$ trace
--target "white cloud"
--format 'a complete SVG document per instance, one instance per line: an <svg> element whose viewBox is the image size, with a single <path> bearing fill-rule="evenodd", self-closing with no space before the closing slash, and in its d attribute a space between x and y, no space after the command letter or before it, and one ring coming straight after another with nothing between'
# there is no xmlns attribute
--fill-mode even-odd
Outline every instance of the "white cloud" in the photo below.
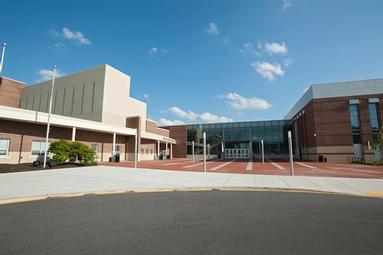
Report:
<svg viewBox="0 0 383 255"><path fill-rule="evenodd" d="M291 59L285 59L283 62L283 63L286 68L290 66L293 62L293 60Z"/></svg>
<svg viewBox="0 0 383 255"><path fill-rule="evenodd" d="M92 44L89 39L85 37L85 36L82 32L78 31L71 31L69 28L65 27L63 28L62 28L61 32L59 32L54 29L49 30L49 33L53 36L59 37L59 36L64 38L68 40L71 40L77 43L78 44L84 45L88 45ZM61 43L56 43L56 45L60 44Z"/></svg>
<svg viewBox="0 0 383 255"><path fill-rule="evenodd" d="M177 116L177 117L185 119L189 121L200 121L204 123L223 122L231 122L234 121L230 118L224 116L220 116L207 112L200 114L190 111L186 111L179 108L175 106L174 106L170 108L171 113Z"/></svg>
<svg viewBox="0 0 383 255"><path fill-rule="evenodd" d="M238 110L250 110L254 109L259 110L266 110L270 108L271 104L266 101L266 100L255 97L253 97L247 98L236 93L230 93L223 95L219 96L219 98L223 99L227 99L229 104L233 109Z"/></svg>
<svg viewBox="0 0 383 255"><path fill-rule="evenodd" d="M233 122L233 119L224 116L220 116L212 114L208 112L204 112L206 113L203 113L199 116L202 121L206 123L211 123L228 122Z"/></svg>
<svg viewBox="0 0 383 255"><path fill-rule="evenodd" d="M183 125L186 124L182 121L178 120L169 120L164 118L160 118L158 122L159 125L162 126L166 126L179 125Z"/></svg>
<svg viewBox="0 0 383 255"><path fill-rule="evenodd" d="M239 51L241 52L239 53L246 55L244 54L249 54L254 55L258 57L262 56L261 55L261 53L255 49L252 43L248 42L246 42Z"/></svg>
<svg viewBox="0 0 383 255"><path fill-rule="evenodd" d="M53 71L48 69L40 69L38 72L38 73L40 77L36 82L41 82L49 80L51 80L53 76ZM65 74L57 69L56 70L55 78L61 77L61 76L65 75Z"/></svg>
<svg viewBox="0 0 383 255"><path fill-rule="evenodd" d="M64 27L62 30L62 36L67 39L72 40L78 43L79 44L91 44L90 40L87 38L85 36L82 32L78 31L72 31L68 28Z"/></svg>
<svg viewBox="0 0 383 255"><path fill-rule="evenodd" d="M174 106L170 108L170 111L175 115L182 118L190 120L196 120L198 116L199 115L191 111L185 111L175 106Z"/></svg>
<svg viewBox="0 0 383 255"><path fill-rule="evenodd" d="M282 43L270 42L271 43L266 42L264 45L264 47L265 51L271 55L276 54L283 54L283 55L287 53L288 49L285 43L283 41Z"/></svg>
<svg viewBox="0 0 383 255"><path fill-rule="evenodd" d="M251 65L255 70L255 71L263 77L269 80L273 80L277 77L279 76L283 76L285 71L282 69L281 65L276 63L262 62L255 62L257 63L252 63Z"/></svg>
<svg viewBox="0 0 383 255"><path fill-rule="evenodd" d="M216 35L220 33L219 29L216 23L211 22L211 24L210 22L206 28L207 33Z"/></svg>
<svg viewBox="0 0 383 255"><path fill-rule="evenodd" d="M53 47L58 49L62 48L66 48L66 45L63 43L60 42L56 43L52 46L55 46Z"/></svg>
<svg viewBox="0 0 383 255"><path fill-rule="evenodd" d="M292 5L291 0L282 0L283 3L282 10L285 10Z"/></svg>
<svg viewBox="0 0 383 255"><path fill-rule="evenodd" d="M149 49L148 53L150 57L154 57L158 52L158 48L157 47L153 47Z"/></svg>
<svg viewBox="0 0 383 255"><path fill-rule="evenodd" d="M148 100L149 99L149 95L148 94L144 94L143 97L144 99Z"/></svg>
<svg viewBox="0 0 383 255"><path fill-rule="evenodd" d="M170 52L170 50L168 49L161 48L155 47L153 47L149 49L148 53L151 58L154 58L157 54L162 53L166 54Z"/></svg>

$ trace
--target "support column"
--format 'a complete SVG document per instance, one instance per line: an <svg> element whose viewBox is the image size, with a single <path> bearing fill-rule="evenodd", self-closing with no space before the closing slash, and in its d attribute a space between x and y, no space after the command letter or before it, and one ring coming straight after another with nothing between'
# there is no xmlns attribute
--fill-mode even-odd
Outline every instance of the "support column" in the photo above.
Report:
<svg viewBox="0 0 383 255"><path fill-rule="evenodd" d="M160 142L158 139L157 144L157 159L161 158L160 157Z"/></svg>
<svg viewBox="0 0 383 255"><path fill-rule="evenodd" d="M72 130L72 142L75 142L76 138L76 127L73 127Z"/></svg>
<svg viewBox="0 0 383 255"><path fill-rule="evenodd" d="M134 155L134 168L137 168L138 154L138 143L137 132L135 135L135 140Z"/></svg>
<svg viewBox="0 0 383 255"><path fill-rule="evenodd" d="M168 152L168 144L166 141L165 152L166 158L167 160Z"/></svg>
<svg viewBox="0 0 383 255"><path fill-rule="evenodd" d="M115 154L116 140L116 133L113 133L113 137L112 150L112 158Z"/></svg>
<svg viewBox="0 0 383 255"><path fill-rule="evenodd" d="M172 154L173 152L172 147L172 143L170 143L170 159L172 159Z"/></svg>

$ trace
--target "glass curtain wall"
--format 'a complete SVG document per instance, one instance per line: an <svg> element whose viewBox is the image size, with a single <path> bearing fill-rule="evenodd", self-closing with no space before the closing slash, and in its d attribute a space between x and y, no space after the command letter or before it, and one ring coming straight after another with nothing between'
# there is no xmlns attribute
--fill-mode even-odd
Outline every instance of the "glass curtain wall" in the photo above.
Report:
<svg viewBox="0 0 383 255"><path fill-rule="evenodd" d="M280 120L275 121L265 121L243 122L209 124L189 125L187 127L187 140L188 144L187 153L192 155L192 141L195 141L195 154L203 154L202 144L203 146L203 132L206 132L207 144L210 144L210 149L211 153L216 155L222 153L222 144L226 148L237 148L249 146L249 142L252 141L253 153L258 152L258 143L262 140L264 140L264 146L265 154L288 154L287 132L291 127L290 121Z"/></svg>

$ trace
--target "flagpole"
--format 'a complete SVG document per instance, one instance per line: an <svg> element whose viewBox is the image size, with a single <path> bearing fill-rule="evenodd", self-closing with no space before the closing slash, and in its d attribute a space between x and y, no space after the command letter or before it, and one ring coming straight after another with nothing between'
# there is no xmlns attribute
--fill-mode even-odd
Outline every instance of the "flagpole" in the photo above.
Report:
<svg viewBox="0 0 383 255"><path fill-rule="evenodd" d="M2 51L2 53L0 61L0 76L1 78L3 65L4 60L5 50L6 46L7 46L5 42L4 42L2 46L3 46Z"/></svg>
<svg viewBox="0 0 383 255"><path fill-rule="evenodd" d="M46 168L47 154L48 148L48 144L50 128L50 121L51 113L52 103L54 88L55 77L56 69L56 65L54 65L53 68L53 73L51 89L50 97L49 106L48 116L46 133L45 146L44 159L43 168Z"/></svg>

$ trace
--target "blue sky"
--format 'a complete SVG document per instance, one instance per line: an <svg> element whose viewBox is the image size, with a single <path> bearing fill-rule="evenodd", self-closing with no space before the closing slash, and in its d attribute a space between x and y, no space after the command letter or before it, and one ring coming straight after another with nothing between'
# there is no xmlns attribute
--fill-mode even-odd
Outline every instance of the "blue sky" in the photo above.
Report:
<svg viewBox="0 0 383 255"><path fill-rule="evenodd" d="M56 63L61 74L69 74L106 63L132 76L131 95L147 102L149 117L163 124L279 119L283 117L310 84L383 77L383 1L377 0L354 1L306 0L222 1L201 0L185 1L178 0L148 1L91 1L0 1L2 11L0 22L0 40L8 43L3 71L4 76L24 81L29 85L50 75L47 70Z"/></svg>

